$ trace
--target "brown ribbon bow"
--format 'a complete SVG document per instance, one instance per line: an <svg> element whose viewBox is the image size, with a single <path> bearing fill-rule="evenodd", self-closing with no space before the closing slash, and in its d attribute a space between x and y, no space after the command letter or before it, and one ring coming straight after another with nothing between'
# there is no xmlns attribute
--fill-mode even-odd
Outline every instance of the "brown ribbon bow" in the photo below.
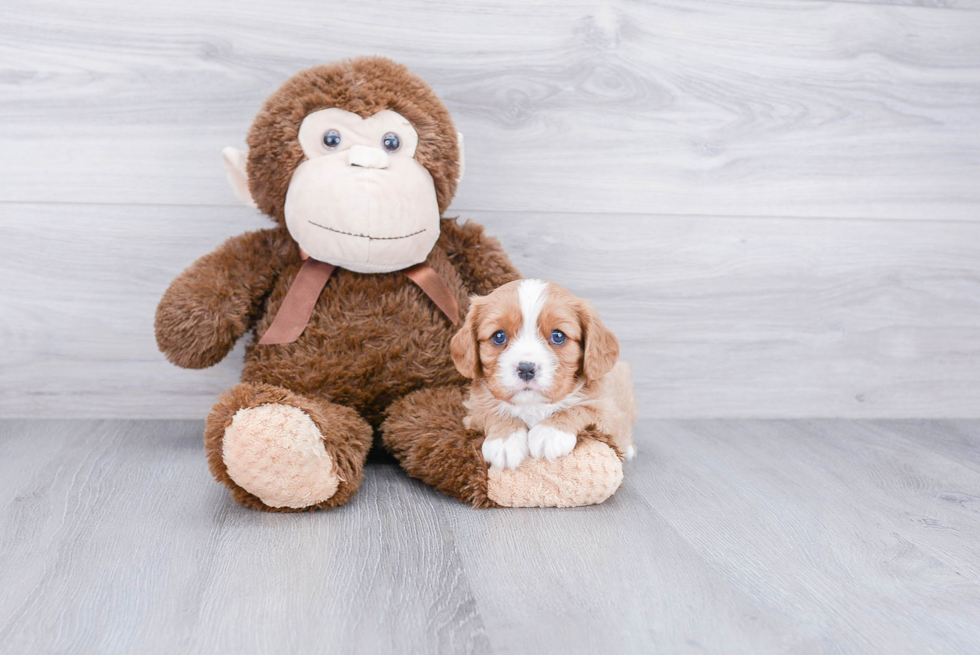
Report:
<svg viewBox="0 0 980 655"><path fill-rule="evenodd" d="M328 282L336 266L307 257L290 287L271 325L258 342L262 345L290 343L296 341L306 328L320 294ZM432 300L454 325L458 325L459 309L456 299L446 283L433 268L424 263L420 263L401 271Z"/></svg>

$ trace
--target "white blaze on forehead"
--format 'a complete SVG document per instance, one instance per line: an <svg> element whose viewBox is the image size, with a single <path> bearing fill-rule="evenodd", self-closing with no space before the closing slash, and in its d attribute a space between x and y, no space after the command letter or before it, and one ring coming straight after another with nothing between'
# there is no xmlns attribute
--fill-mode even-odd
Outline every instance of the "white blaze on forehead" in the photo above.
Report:
<svg viewBox="0 0 980 655"><path fill-rule="evenodd" d="M523 362L533 363L535 370L535 376L530 382L534 391L541 393L547 393L553 381L557 368L557 358L541 335L538 324L540 314L548 298L546 281L534 279L528 279L520 282L517 290L522 320L520 330L512 338L499 360L498 376L503 385L516 393L520 392L530 396L538 396L534 393L526 391L526 384L518 375L518 365ZM521 402L521 397L515 397L514 402Z"/></svg>
<svg viewBox="0 0 980 655"><path fill-rule="evenodd" d="M547 283L537 279L525 279L518 284L518 294L522 315L522 322L521 337L529 332L537 334L537 325L539 316L547 297Z"/></svg>

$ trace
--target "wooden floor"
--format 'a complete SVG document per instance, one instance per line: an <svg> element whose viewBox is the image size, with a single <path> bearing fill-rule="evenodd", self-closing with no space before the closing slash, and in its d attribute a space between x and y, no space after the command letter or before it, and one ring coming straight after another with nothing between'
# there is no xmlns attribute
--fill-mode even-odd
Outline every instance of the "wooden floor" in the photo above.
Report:
<svg viewBox="0 0 980 655"><path fill-rule="evenodd" d="M980 421L915 421L916 417L979 419L980 404L980 0L538 0L422 1L196 0L1 0L0 11L0 416L0 596L0 653L608 653L980 653ZM219 161L222 146L240 146L263 99L301 68L359 54L387 54L421 74L444 100L466 138L466 175L448 215L479 221L501 241L525 276L552 279L595 303L632 365L643 420L623 489L604 506L571 510L476 511L440 496L389 465L375 465L349 505L327 513L279 516L243 510L209 477L202 449L202 417L241 372L243 343L222 364L202 372L176 369L158 352L153 333L154 306L177 273L227 238L270 223L234 199Z"/></svg>
<svg viewBox="0 0 980 655"><path fill-rule="evenodd" d="M201 445L201 421L66 421L0 421L0 643L8 653L425 653L429 652L560 653L693 652L980 653L980 421L645 421L639 427L640 455L628 465L625 486L604 506L568 510L471 510L407 478L393 465L371 465L364 486L346 507L322 514L276 515L240 509L208 475Z"/></svg>

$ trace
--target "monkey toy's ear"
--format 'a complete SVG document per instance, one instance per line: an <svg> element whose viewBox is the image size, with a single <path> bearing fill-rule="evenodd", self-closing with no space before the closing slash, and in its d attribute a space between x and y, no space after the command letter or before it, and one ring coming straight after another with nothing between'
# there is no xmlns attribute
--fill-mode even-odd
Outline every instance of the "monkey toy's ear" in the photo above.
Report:
<svg viewBox="0 0 980 655"><path fill-rule="evenodd" d="M228 180L237 198L250 207L258 208L250 193L246 168L247 158L247 153L232 147L227 147L222 150L222 158Z"/></svg>
<svg viewBox="0 0 980 655"><path fill-rule="evenodd" d="M457 179L457 185L462 179L464 174L465 166L464 143L463 133L457 132L457 137L459 156L459 173Z"/></svg>

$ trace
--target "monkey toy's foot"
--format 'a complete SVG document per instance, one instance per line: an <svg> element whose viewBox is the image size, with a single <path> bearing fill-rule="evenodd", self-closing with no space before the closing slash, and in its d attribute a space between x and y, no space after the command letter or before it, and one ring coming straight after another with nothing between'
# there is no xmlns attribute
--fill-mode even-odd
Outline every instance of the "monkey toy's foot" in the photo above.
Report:
<svg viewBox="0 0 980 655"><path fill-rule="evenodd" d="M336 492L340 481L337 467L323 445L323 436L309 415L294 406L272 403L238 410L225 430L222 447L224 463L232 480L271 507L301 508L320 503L332 497Z"/></svg>
<svg viewBox="0 0 980 655"><path fill-rule="evenodd" d="M574 507L601 503L614 494L623 480L622 461L611 446L595 438L600 435L591 434L579 436L578 444L572 452L554 460L528 458L517 469L504 469L493 467L488 468L488 498L497 505L507 507Z"/></svg>
<svg viewBox="0 0 980 655"><path fill-rule="evenodd" d="M355 492L362 478L364 461L371 442L372 428L352 410L323 400L300 395L272 385L243 383L233 388L219 400L208 419L205 434L206 448L212 473L230 488L236 500L245 506L270 511L298 511L341 505Z"/></svg>
<svg viewBox="0 0 980 655"><path fill-rule="evenodd" d="M453 386L413 392L392 405L382 429L385 443L408 473L446 494L478 507L571 507L602 503L619 488L623 478L622 458L606 435L591 430L579 435L578 444L572 452L553 461L542 459L526 459L517 469L502 469L488 466L481 452L483 434L465 429L461 423L467 411L462 405L465 391Z"/></svg>

